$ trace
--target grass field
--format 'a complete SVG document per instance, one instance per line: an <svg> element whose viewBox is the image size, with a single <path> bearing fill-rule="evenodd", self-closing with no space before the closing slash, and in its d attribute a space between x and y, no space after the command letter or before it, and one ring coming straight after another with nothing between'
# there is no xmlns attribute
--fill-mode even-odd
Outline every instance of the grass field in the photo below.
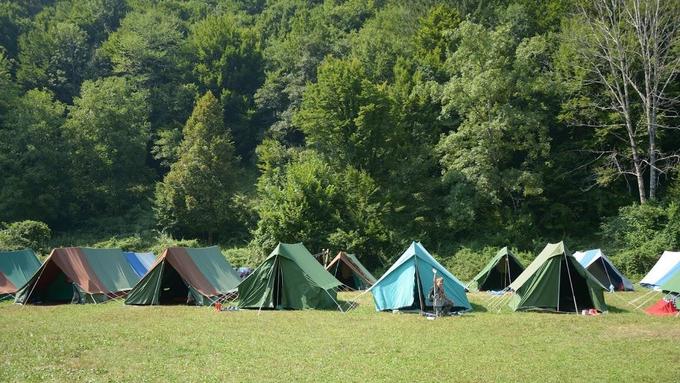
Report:
<svg viewBox="0 0 680 383"><path fill-rule="evenodd" d="M360 307L348 313L317 311L261 312L256 311L216 312L209 308L180 306L168 307L128 307L119 301L96 305L28 306L0 303L0 346L2 350L0 381L108 382L337 381L349 382L388 381L478 382L487 381L507 382L511 381L578 382L596 381L671 382L680 380L680 318L657 318L648 316L623 303L642 293L605 294L612 313L595 317L569 315L484 311L489 298L482 294L469 294L476 311L461 317L448 317L431 321L414 314L375 313L369 295L362 296Z"/></svg>

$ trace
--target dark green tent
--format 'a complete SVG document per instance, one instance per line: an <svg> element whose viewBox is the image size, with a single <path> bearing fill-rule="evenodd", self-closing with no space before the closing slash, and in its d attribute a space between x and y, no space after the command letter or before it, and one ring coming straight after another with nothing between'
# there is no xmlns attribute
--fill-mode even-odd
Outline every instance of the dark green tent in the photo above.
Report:
<svg viewBox="0 0 680 383"><path fill-rule="evenodd" d="M322 267L302 243L292 244L280 243L260 266L259 266L238 286L239 300L239 308L259 309L323 309L338 308L336 289L342 284Z"/></svg>
<svg viewBox="0 0 680 383"><path fill-rule="evenodd" d="M504 247L497 252L494 258L490 260L480 273L477 274L468 285L468 289L476 289L480 291L494 290L498 291L504 289L511 284L513 280L519 276L524 270L524 268L519 260L509 251L507 247Z"/></svg>
<svg viewBox="0 0 680 383"><path fill-rule="evenodd" d="M509 287L515 293L509 304L514 311L527 310L539 310L558 312L578 312L585 309L596 309L602 312L607 310L603 293L605 289L572 255L562 241L555 244L548 244L538 256Z"/></svg>
<svg viewBox="0 0 680 383"><path fill-rule="evenodd" d="M176 247L166 249L161 256L135 287L131 290L126 299L125 303L129 305L191 304L200 305L210 305L231 293L235 293L235 289L240 281L239 276L220 251L217 246L205 248L184 248Z"/></svg>
<svg viewBox="0 0 680 383"><path fill-rule="evenodd" d="M4 251L0 252L0 299L10 297L31 278L41 265L32 249L24 249L13 251Z"/></svg>

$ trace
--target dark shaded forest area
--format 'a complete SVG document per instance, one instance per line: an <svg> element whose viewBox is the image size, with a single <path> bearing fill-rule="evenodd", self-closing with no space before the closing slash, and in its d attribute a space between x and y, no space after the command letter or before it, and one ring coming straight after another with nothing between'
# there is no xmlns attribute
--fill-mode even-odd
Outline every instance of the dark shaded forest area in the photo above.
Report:
<svg viewBox="0 0 680 383"><path fill-rule="evenodd" d="M419 240L463 277L479 269L498 247L509 245L526 259L547 243L565 239L571 250L600 247L629 275L644 273L663 250L680 249L680 129L678 125L680 1L647 0L590 2L573 0L415 1L205 0L0 0L0 223L0 247L30 246L43 251L57 245L119 246L133 250L159 249L176 241L190 245L220 244L234 264L253 264L279 242L303 242L313 252L326 248L354 252L371 269L381 269L413 240Z"/></svg>

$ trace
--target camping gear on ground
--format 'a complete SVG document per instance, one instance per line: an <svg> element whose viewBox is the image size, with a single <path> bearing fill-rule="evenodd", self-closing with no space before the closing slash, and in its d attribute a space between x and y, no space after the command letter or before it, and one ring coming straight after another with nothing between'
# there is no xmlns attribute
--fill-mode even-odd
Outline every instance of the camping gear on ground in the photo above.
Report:
<svg viewBox="0 0 680 383"><path fill-rule="evenodd" d="M507 247L502 247L497 253L486 265L472 280L468 285L468 289L475 289L481 291L498 291L503 290L509 286L524 270L524 268L520 261L509 251Z"/></svg>
<svg viewBox="0 0 680 383"><path fill-rule="evenodd" d="M238 286L239 300L238 307L252 309L342 309L337 301L337 288L343 284L330 274L301 243L291 244L279 243L266 259Z"/></svg>
<svg viewBox="0 0 680 383"><path fill-rule="evenodd" d="M32 249L24 249L13 251L0 251L0 300L13 297L17 290L23 286L33 275L41 264Z"/></svg>
<svg viewBox="0 0 680 383"><path fill-rule="evenodd" d="M336 256L326 267L326 270L330 272L335 278L351 289L360 290L364 290L370 287L376 282L376 278L370 273L356 257L354 254L349 254L341 251Z"/></svg>
<svg viewBox="0 0 680 383"><path fill-rule="evenodd" d="M430 255L420 242L413 242L400 257L370 289L374 299L376 310L380 311L387 310L416 310L422 312L433 309L433 302L426 297L433 286L434 269L439 277L443 278L446 296L453 301L453 311L471 310L472 308L467 298L465 288L460 281Z"/></svg>
<svg viewBox="0 0 680 383"><path fill-rule="evenodd" d="M651 315L658 316L665 316L678 315L678 311L674 299L662 298L657 302L653 305L646 309L645 312Z"/></svg>
<svg viewBox="0 0 680 383"><path fill-rule="evenodd" d="M674 274L680 270L680 252L675 252L665 251L653 267L639 283L645 287L660 290L660 286L667 280L671 278Z"/></svg>
<svg viewBox="0 0 680 383"><path fill-rule="evenodd" d="M173 247L165 250L153 266L127 296L125 303L129 305L153 305L176 304L211 305L217 302L235 295L235 290L240 281L238 274L216 246L204 248L193 248Z"/></svg>
<svg viewBox="0 0 680 383"><path fill-rule="evenodd" d="M146 273L152 266L156 259L155 255L152 253L143 253L127 252L123 252L126 258L132 267L135 272L138 276L143 277Z"/></svg>
<svg viewBox="0 0 680 383"><path fill-rule="evenodd" d="M578 313L584 309L596 309L601 312L607 311L603 293L605 289L571 254L563 242L548 244L532 263L525 270L508 288L515 293L510 300L509 305L515 311L529 310Z"/></svg>
<svg viewBox="0 0 680 383"><path fill-rule="evenodd" d="M22 304L45 303L97 303L124 295L139 281L139 277L135 272L123 253L121 249L100 249L71 247L54 249L46 260L30 279L16 294L15 302Z"/></svg>

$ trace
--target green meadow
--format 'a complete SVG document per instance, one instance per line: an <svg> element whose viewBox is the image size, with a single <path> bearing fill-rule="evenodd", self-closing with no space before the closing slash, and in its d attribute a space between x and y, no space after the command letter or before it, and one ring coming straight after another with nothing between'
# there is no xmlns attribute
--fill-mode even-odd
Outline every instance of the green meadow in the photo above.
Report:
<svg viewBox="0 0 680 383"><path fill-rule="evenodd" d="M0 382L161 382L328 381L361 382L371 381L504 382L516 381L567 382L606 381L637 382L677 382L680 359L680 318L661 318L648 316L627 303L644 292L605 294L611 312L598 316L534 313L514 313L504 308L496 311L489 296L481 293L468 294L476 310L462 316L430 320L415 314L376 313L369 294L361 295L358 308L346 313L331 311L215 311L211 308L182 306L132 307L116 301L95 305L23 306L0 302L0 343L2 350ZM357 293L340 293L343 300L353 299Z"/></svg>

